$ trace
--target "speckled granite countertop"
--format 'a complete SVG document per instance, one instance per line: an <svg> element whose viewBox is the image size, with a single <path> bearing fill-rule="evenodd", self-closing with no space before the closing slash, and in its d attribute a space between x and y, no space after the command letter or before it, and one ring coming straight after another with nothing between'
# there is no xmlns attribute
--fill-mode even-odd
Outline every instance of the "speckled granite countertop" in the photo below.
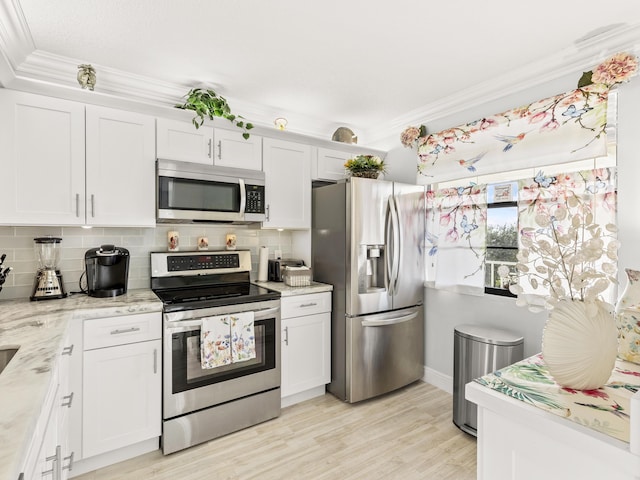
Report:
<svg viewBox="0 0 640 480"><path fill-rule="evenodd" d="M300 287L292 287L287 285L283 282L275 282L271 281L263 282L255 281L251 283L273 290L280 292L282 297L288 296L299 295L332 291L334 287L331 285L312 281L310 286Z"/></svg>
<svg viewBox="0 0 640 480"><path fill-rule="evenodd" d="M52 381L52 368L63 347L62 343L69 323L95 318L101 318L131 314L162 311L162 304L151 290L139 289L117 297L100 299L81 295L74 295L65 299L31 302L27 299L0 301L0 348L10 346L21 346L0 377L0 453L0 479L12 480L17 479L49 388Z"/></svg>

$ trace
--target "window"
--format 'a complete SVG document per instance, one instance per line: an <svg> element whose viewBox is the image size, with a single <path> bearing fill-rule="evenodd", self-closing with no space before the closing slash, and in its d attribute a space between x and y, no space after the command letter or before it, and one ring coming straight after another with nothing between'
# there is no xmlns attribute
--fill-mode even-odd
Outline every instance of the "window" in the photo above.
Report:
<svg viewBox="0 0 640 480"><path fill-rule="evenodd" d="M486 185L486 248L482 254L484 259L484 294L498 295L516 297L509 290L509 286L518 280L515 266L517 262L519 225L518 224L518 179L534 178L539 171L543 171L545 175L550 175L615 166L615 155L575 162L551 165L540 168L519 170L433 184L429 187L434 193L442 189L451 189L459 191L475 186L480 190ZM428 244L431 248L429 255L431 259L426 268L427 284L439 288L437 281L429 281L438 276L438 261L435 257L439 255L442 245L438 246L438 238ZM434 215L435 209L431 214L427 213L427 225L429 221L437 227L431 229L437 232L438 215ZM461 264L446 263L447 270L460 268ZM429 241L429 226L426 233ZM471 292L458 289L464 293ZM464 275L465 280L470 275ZM479 284L476 290L481 289ZM465 268L468 262L464 262ZM438 249L438 253L433 253Z"/></svg>
<svg viewBox="0 0 640 480"><path fill-rule="evenodd" d="M489 293L508 296L515 296L509 292L509 285L516 281L517 272L515 266L517 262L518 245L517 236L518 232L517 223L518 214L517 207L517 181L487 185L487 222L485 268L485 293Z"/></svg>

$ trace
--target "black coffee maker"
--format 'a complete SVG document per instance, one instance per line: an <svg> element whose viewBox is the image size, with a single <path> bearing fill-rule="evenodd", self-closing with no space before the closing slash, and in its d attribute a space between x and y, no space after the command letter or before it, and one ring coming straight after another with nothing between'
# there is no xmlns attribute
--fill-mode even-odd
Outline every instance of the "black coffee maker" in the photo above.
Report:
<svg viewBox="0 0 640 480"><path fill-rule="evenodd" d="M88 250L85 254L85 262L87 281L87 292L89 296L98 297L113 297L121 295L127 292L128 271L129 263L129 251L121 247L117 247L113 245L102 245L101 247Z"/></svg>

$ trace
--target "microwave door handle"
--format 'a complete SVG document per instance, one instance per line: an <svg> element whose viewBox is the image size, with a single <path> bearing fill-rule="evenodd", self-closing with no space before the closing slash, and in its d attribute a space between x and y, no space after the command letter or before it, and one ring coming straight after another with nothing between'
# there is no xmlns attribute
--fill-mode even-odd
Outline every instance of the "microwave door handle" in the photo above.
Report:
<svg viewBox="0 0 640 480"><path fill-rule="evenodd" d="M244 217L246 206L246 188L245 183L243 179L239 179L240 191L240 212L241 218L245 218Z"/></svg>

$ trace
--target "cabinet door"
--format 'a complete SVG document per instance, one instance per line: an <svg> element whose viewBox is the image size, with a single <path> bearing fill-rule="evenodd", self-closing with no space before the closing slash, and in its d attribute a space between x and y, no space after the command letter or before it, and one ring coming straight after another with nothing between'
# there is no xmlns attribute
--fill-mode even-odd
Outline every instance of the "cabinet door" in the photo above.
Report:
<svg viewBox="0 0 640 480"><path fill-rule="evenodd" d="M50 408L44 433L43 439L38 457L38 463L33 478L40 480L56 480L60 479L61 473L61 449L59 441L59 420L60 410L57 401Z"/></svg>
<svg viewBox="0 0 640 480"><path fill-rule="evenodd" d="M86 109L86 178L87 200L87 224L101 226L155 226L155 118L144 115L88 105Z"/></svg>
<svg viewBox="0 0 640 480"><path fill-rule="evenodd" d="M82 413L81 409L82 395L82 322L72 322L63 344L63 348L61 353L59 394L60 422L59 430L61 449L61 467L63 480L67 478L74 462L80 459L81 429Z"/></svg>
<svg viewBox="0 0 640 480"><path fill-rule="evenodd" d="M283 397L304 391L330 382L330 331L331 313L322 313L308 316L282 320L282 372L281 393Z"/></svg>
<svg viewBox="0 0 640 480"><path fill-rule="evenodd" d="M312 180L337 181L347 177L344 165L347 160L356 156L356 154L347 152L323 148L319 147L312 167Z"/></svg>
<svg viewBox="0 0 640 480"><path fill-rule="evenodd" d="M0 224L23 225L80 225L84 223L85 132L84 127L84 104L4 89L0 89L0 168L3 186L0 190Z"/></svg>
<svg viewBox="0 0 640 480"><path fill-rule="evenodd" d="M216 146L214 160L214 164L220 166L257 170L262 170L262 137L253 135L248 139L242 138L242 131L235 131L220 129L214 129L214 137Z"/></svg>
<svg viewBox="0 0 640 480"><path fill-rule="evenodd" d="M83 392L83 458L87 458L159 436L161 431L161 340L149 341L88 351L84 351Z"/></svg>
<svg viewBox="0 0 640 480"><path fill-rule="evenodd" d="M311 179L310 175L311 153L311 147L307 145L267 138L263 138L263 169L266 179L265 193L267 209L267 219L263 224L263 228L276 228L307 229L311 227Z"/></svg>
<svg viewBox="0 0 640 480"><path fill-rule="evenodd" d="M213 162L213 146L214 132L213 128L203 125L197 129L192 123L178 121L159 118L157 120L157 157L161 159L198 163L211 165Z"/></svg>

